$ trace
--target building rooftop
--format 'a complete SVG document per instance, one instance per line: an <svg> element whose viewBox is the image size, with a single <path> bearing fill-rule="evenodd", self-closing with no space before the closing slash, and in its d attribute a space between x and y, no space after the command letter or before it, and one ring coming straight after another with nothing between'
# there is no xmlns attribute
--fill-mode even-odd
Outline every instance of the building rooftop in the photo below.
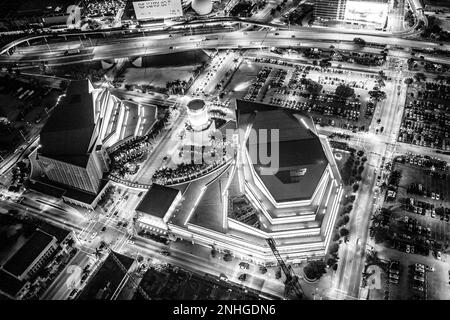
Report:
<svg viewBox="0 0 450 320"><path fill-rule="evenodd" d="M256 141L246 140L246 145L254 169L274 199L278 202L296 201L308 199L312 197L321 178L328 164L327 158L320 140L315 131L314 125L310 117L304 113L267 105L237 100L238 124L239 128L244 129L250 127L258 133ZM266 164L261 162L260 151L273 159L272 150L279 149L278 166L273 174L268 174L263 170L270 167L272 163ZM279 141L271 141L271 134L274 130L279 130ZM261 130L267 130L267 139L261 141Z"/></svg>
<svg viewBox="0 0 450 320"><path fill-rule="evenodd" d="M72 231L67 229L64 229L52 224L47 223L43 223L40 227L41 230L46 233L53 236L57 239L58 242L61 242L65 240Z"/></svg>
<svg viewBox="0 0 450 320"><path fill-rule="evenodd" d="M3 266L3 269L14 275L18 277L22 275L25 271L35 260L49 244L53 241L54 237L38 229L34 233L27 242L14 253L7 261Z"/></svg>
<svg viewBox="0 0 450 320"><path fill-rule="evenodd" d="M194 99L189 102L188 101L187 107L191 110L200 110L204 108L205 104L204 100L200 99Z"/></svg>
<svg viewBox="0 0 450 320"><path fill-rule="evenodd" d="M112 256L113 253L127 271L135 261L131 258L114 252L111 252L93 277L89 281L77 299L82 300L104 300L111 299L112 296L127 273L118 264Z"/></svg>
<svg viewBox="0 0 450 320"><path fill-rule="evenodd" d="M23 281L19 280L3 270L0 270L0 292L2 292L12 297L15 297L23 287L26 283Z"/></svg>
<svg viewBox="0 0 450 320"><path fill-rule="evenodd" d="M40 140L41 148L39 153L50 158L70 163L74 165L83 167L86 166L89 156L92 138L95 127L95 118L94 101L92 93L93 88L89 80L81 80L79 81L72 81L67 90L66 96L56 108L43 128L40 134Z"/></svg>
<svg viewBox="0 0 450 320"><path fill-rule="evenodd" d="M135 210L137 211L157 217L163 218L174 201L180 191L176 189L156 184L153 184L149 191L145 195Z"/></svg>

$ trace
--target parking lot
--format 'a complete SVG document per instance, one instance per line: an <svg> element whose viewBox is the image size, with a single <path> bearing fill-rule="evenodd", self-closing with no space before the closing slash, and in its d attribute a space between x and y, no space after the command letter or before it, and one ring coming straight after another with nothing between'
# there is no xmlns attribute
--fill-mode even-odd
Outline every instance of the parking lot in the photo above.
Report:
<svg viewBox="0 0 450 320"><path fill-rule="evenodd" d="M450 151L450 142L449 138L450 126L450 115L448 112L450 109L449 101L450 95L450 86L434 82L426 82L413 85L408 88L407 98L398 140L402 142L448 151Z"/></svg>
<svg viewBox="0 0 450 320"><path fill-rule="evenodd" d="M434 170L424 165L428 159L420 157L406 157L413 163L405 162L395 162L393 166L393 170L398 170L402 173L395 203L387 205L392 209L393 217L400 239L405 239L407 244L415 239L421 240L432 246L438 251L442 248L446 251L450 238L449 230L450 226L450 201L448 171L444 171L436 169L437 165L442 162L435 162Z"/></svg>
<svg viewBox="0 0 450 320"><path fill-rule="evenodd" d="M273 57L269 58L247 57L242 65L235 80L240 82L236 87L242 91L246 89L241 98L251 101L257 101L289 108L307 111L312 115L318 124L340 127L356 131L361 130L367 130L373 116L374 106L368 99L368 90L371 90L375 82L372 75L364 73L331 68L325 68L299 63L289 62ZM354 90L355 96L350 98L340 97L335 94L335 90L340 85L345 85ZM254 77L247 76L244 81L238 78L244 74L245 70L253 70Z"/></svg>
<svg viewBox="0 0 450 320"><path fill-rule="evenodd" d="M398 270L392 276L388 268L383 277L383 294L391 299L450 299L450 285L448 257L448 246L450 238L450 199L447 163L438 159L420 155L409 154L396 157L391 169L401 173L395 198L385 203L382 211L384 219L379 219L386 230L385 239L375 246L380 258L389 261L399 261ZM416 262L424 266L415 266Z"/></svg>
<svg viewBox="0 0 450 320"><path fill-rule="evenodd" d="M389 271L383 273L382 277L382 292L388 291L389 300L407 300L414 299L441 300L446 300L450 299L449 268L448 262L444 261L439 261L432 258L419 255L411 255L397 250L384 247L380 247L378 250L380 258L390 261L399 261L398 284L395 280L390 282L389 279L393 279L390 275ZM424 272L416 272L415 264L422 264L424 267ZM423 276L423 282L414 278L416 275L420 277ZM420 290L420 283L422 283L423 291ZM426 270L428 265L428 271Z"/></svg>

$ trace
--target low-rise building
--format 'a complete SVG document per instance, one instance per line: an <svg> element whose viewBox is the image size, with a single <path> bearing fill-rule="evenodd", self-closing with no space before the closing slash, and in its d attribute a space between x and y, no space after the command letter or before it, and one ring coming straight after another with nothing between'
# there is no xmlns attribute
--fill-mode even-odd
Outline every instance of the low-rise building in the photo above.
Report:
<svg viewBox="0 0 450 320"><path fill-rule="evenodd" d="M38 229L34 233L28 241L15 252L0 268L0 270L4 271L19 280L26 280L40 269L57 247L57 239L53 236Z"/></svg>
<svg viewBox="0 0 450 320"><path fill-rule="evenodd" d="M147 231L159 234L166 234L168 229L167 223L169 218L172 214L182 198L181 192L174 188L153 184L150 190L145 195L135 210L138 216L137 222L140 229L144 231Z"/></svg>

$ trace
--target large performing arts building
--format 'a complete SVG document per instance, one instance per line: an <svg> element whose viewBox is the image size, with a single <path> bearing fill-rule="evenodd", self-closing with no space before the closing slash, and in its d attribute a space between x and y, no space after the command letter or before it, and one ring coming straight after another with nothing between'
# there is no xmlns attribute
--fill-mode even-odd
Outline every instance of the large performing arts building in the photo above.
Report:
<svg viewBox="0 0 450 320"><path fill-rule="evenodd" d="M36 190L59 197L68 202L91 209L95 206L102 183L103 174L109 170L109 158L106 149L119 141L126 111L121 101L110 93L108 89L95 89L89 80L80 80L71 82L64 97L40 132L40 146L30 154L32 173L30 178L33 183L31 187Z"/></svg>
<svg viewBox="0 0 450 320"><path fill-rule="evenodd" d="M311 258L320 258L324 256L330 243L343 190L340 175L336 166L330 146L324 136L319 136L309 115L301 112L259 103L237 100L237 116L235 136L236 150L234 159L212 173L187 183L169 186L170 188L180 190L182 197L175 207L173 215L163 210L167 226L162 227L158 225L140 226L149 230L210 247L222 252L229 252L237 257L261 264L269 265L277 262L272 250L267 241L272 238L279 253L287 262L294 263ZM269 154L279 149L278 170L269 175L268 166L258 155L260 150ZM278 129L279 139L249 139L251 132L269 132Z"/></svg>

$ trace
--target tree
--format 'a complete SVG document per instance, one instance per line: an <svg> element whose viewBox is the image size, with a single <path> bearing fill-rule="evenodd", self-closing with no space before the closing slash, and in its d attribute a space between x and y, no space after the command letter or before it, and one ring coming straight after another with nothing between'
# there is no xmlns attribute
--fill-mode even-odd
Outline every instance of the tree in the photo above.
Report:
<svg viewBox="0 0 450 320"><path fill-rule="evenodd" d="M137 258L137 260L140 264L144 259L142 255L138 255Z"/></svg>
<svg viewBox="0 0 450 320"><path fill-rule="evenodd" d="M74 239L70 238L67 240L67 245L70 247L72 247L75 242Z"/></svg>
<svg viewBox="0 0 450 320"><path fill-rule="evenodd" d="M381 243L385 242L390 239L390 235L388 230L385 228L381 226L375 226L371 228L371 232L374 238L376 244L377 243Z"/></svg>
<svg viewBox="0 0 450 320"><path fill-rule="evenodd" d="M349 230L345 228L341 228L339 231L339 233L341 237L345 237L349 235Z"/></svg>
<svg viewBox="0 0 450 320"><path fill-rule="evenodd" d="M373 91L369 91L369 95L373 100L378 102L382 100L386 99L386 93L384 91L376 90L371 90Z"/></svg>
<svg viewBox="0 0 450 320"><path fill-rule="evenodd" d="M335 91L335 94L340 97L346 99L354 95L354 89L349 87L348 85L347 85L342 84L338 85Z"/></svg>
<svg viewBox="0 0 450 320"><path fill-rule="evenodd" d="M63 92L64 91L67 89L68 85L67 81L61 81L60 84L60 88Z"/></svg>
<svg viewBox="0 0 450 320"><path fill-rule="evenodd" d="M353 192L355 192L356 194L357 190L358 192L359 186L356 182L353 186Z"/></svg>
<svg viewBox="0 0 450 320"><path fill-rule="evenodd" d="M323 68L330 67L331 67L332 63L331 65L331 59L323 59L319 61L319 66Z"/></svg>
<svg viewBox="0 0 450 320"><path fill-rule="evenodd" d="M337 259L336 259L332 257L328 259L327 262L327 266L330 267L337 263Z"/></svg>
<svg viewBox="0 0 450 320"><path fill-rule="evenodd" d="M333 241L338 241L340 238L339 234L335 233L337 234L334 234L333 239Z"/></svg>
<svg viewBox="0 0 450 320"><path fill-rule="evenodd" d="M307 92L313 95L319 95L322 90L322 85L318 83L313 81L309 81L309 82L306 87Z"/></svg>
<svg viewBox="0 0 450 320"><path fill-rule="evenodd" d="M228 262L232 260L232 255L230 253L226 253L223 258L224 260L224 261Z"/></svg>
<svg viewBox="0 0 450 320"><path fill-rule="evenodd" d="M279 267L275 273L275 275L276 279L280 279L282 275L281 272L281 267Z"/></svg>
<svg viewBox="0 0 450 320"><path fill-rule="evenodd" d="M310 262L305 266L303 270L305 275L308 279L313 280L319 279L322 275L326 273L326 264L321 260L317 260L319 261L314 261Z"/></svg>
<svg viewBox="0 0 450 320"><path fill-rule="evenodd" d="M344 214L351 212L352 208L353 210L353 205L349 204L351 205L346 206L343 211Z"/></svg>
<svg viewBox="0 0 450 320"><path fill-rule="evenodd" d="M353 39L353 41L356 45L357 44L361 46L365 46L366 45L366 41L364 39L357 37Z"/></svg>
<svg viewBox="0 0 450 320"><path fill-rule="evenodd" d="M405 84L410 85L413 83L413 79L411 78L407 78L404 80Z"/></svg>
<svg viewBox="0 0 450 320"><path fill-rule="evenodd" d="M337 243L333 243L329 246L329 250L330 254L334 254L338 252L339 248L339 244Z"/></svg>
<svg viewBox="0 0 450 320"><path fill-rule="evenodd" d="M344 201L344 205L346 205L346 204L354 202L356 197L354 196L356 195L349 195L351 196L347 196Z"/></svg>
<svg viewBox="0 0 450 320"><path fill-rule="evenodd" d="M422 80L425 81L426 79L426 77L424 73L418 72L414 75L414 79L418 82L421 82Z"/></svg>
<svg viewBox="0 0 450 320"><path fill-rule="evenodd" d="M350 219L348 215L344 215L341 219L343 224L344 225L348 223Z"/></svg>

